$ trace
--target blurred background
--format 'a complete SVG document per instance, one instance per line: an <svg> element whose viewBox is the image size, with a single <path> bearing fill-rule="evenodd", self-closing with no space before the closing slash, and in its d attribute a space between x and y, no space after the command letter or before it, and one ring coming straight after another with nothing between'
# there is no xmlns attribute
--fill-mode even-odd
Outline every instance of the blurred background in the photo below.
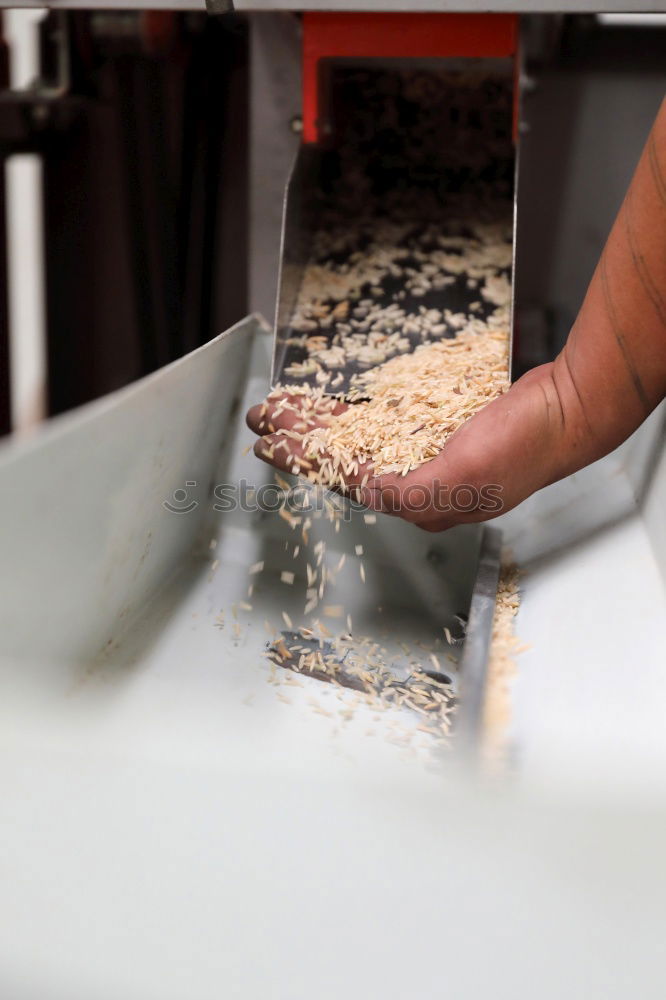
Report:
<svg viewBox="0 0 666 1000"><path fill-rule="evenodd" d="M59 413L132 381L193 349L247 313L249 24L243 19L157 12L58 12L12 10L4 13L3 92L0 104L0 144L4 167L4 205L1 244L6 249L0 295L2 371L2 428L26 429L43 415Z"/></svg>

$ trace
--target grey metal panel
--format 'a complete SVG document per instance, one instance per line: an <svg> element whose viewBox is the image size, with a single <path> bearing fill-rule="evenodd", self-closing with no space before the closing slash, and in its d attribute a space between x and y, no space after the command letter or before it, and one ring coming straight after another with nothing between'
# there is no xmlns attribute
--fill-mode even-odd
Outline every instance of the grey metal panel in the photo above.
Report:
<svg viewBox="0 0 666 1000"><path fill-rule="evenodd" d="M301 111L301 48L299 19L284 11L251 17L250 146L250 251L249 268L250 290L249 310L272 318L275 312L276 292L276 276L279 266L283 200L287 181L301 138L293 123Z"/></svg>
<svg viewBox="0 0 666 1000"><path fill-rule="evenodd" d="M209 489L231 411L244 382L247 359L257 320L251 316L193 353L133 385L53 421L27 441L10 442L0 449L0 653L24 658L43 657L86 661L94 657L172 574L199 531L206 504L201 502ZM189 500L173 502L179 510L195 504L188 514L174 515L162 506L179 490L188 490Z"/></svg>

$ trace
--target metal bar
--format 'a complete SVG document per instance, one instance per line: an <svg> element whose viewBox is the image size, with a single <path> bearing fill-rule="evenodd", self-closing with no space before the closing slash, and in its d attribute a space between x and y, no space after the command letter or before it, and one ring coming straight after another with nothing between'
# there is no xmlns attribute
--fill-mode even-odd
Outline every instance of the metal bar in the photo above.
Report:
<svg viewBox="0 0 666 1000"><path fill-rule="evenodd" d="M524 70L526 47L524 42L525 28L525 18L520 18L518 28L518 36L514 61L513 115L514 164L513 187L513 223L511 277L511 302L509 320L509 346L508 369L509 378L512 379L514 360L514 346L516 319L516 270L517 248L518 218L518 192L520 161L520 145L522 130L521 120L522 108L522 92L525 76Z"/></svg>
<svg viewBox="0 0 666 1000"><path fill-rule="evenodd" d="M7 434L10 430L11 423L10 370L8 307L7 231L6 222L6 196L4 178L4 162L0 159L0 436Z"/></svg>
<svg viewBox="0 0 666 1000"><path fill-rule="evenodd" d="M496 601L501 559L502 532L496 528L484 527L476 579L473 590L465 642L459 667L460 701L457 717L457 738L463 748L472 751L477 748L481 732L493 619Z"/></svg>
<svg viewBox="0 0 666 1000"><path fill-rule="evenodd" d="M537 14L592 13L628 13L663 14L663 0L484 0L483 12L507 12ZM107 10L184 10L202 12L207 8L204 0L122 0L52 0L48 5L50 9ZM300 11L307 10L330 11L372 11L377 9L372 0L311 0L305 3L294 0L234 0L234 11ZM417 4L408 0L382 0L381 11L414 12L479 12L479 0L418 0ZM0 8L44 8L44 0L6 0L0 4Z"/></svg>
<svg viewBox="0 0 666 1000"><path fill-rule="evenodd" d="M4 156L0 161L0 436L9 433L11 421L9 336L7 246L6 207L6 187L4 181ZM5 89L9 83L9 51L4 35L3 15L0 15L0 88Z"/></svg>
<svg viewBox="0 0 666 1000"><path fill-rule="evenodd" d="M250 10L263 11L267 10L360 11L374 12L379 5L382 12L460 12L561 13L592 12L623 13L632 11L643 13L663 13L663 0L484 0L483 5L477 0L417 0L416 4L408 0L384 0L378 5L372 0L310 0L306 2L295 2L291 0L235 0L235 11ZM112 0L108 0L107 6L112 6Z"/></svg>

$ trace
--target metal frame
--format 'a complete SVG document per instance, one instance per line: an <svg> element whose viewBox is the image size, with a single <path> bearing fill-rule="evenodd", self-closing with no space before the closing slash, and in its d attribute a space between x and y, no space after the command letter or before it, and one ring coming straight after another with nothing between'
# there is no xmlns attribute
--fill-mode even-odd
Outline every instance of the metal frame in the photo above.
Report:
<svg viewBox="0 0 666 1000"><path fill-rule="evenodd" d="M436 12L441 11L464 12L498 12L534 14L593 13L664 13L663 0L485 0L482 4L477 0L455 0L451 4L441 0L418 0L417 4L405 0L382 0L378 4L368 0L359 3L353 0L311 0L308 4L296 0L234 0L234 10L239 11L331 11ZM52 9L103 10L181 10L204 11L207 5L203 0L142 0L136 3L129 0L53 0L47 6ZM44 8L44 3L39 0L12 0L0 3L0 8ZM208 8L211 13L223 13L219 9Z"/></svg>

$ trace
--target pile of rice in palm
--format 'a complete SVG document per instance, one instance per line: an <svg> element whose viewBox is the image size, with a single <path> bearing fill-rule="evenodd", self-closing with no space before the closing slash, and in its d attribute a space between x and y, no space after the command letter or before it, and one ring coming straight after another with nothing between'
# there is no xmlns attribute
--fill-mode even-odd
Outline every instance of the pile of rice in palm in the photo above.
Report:
<svg viewBox="0 0 666 1000"><path fill-rule="evenodd" d="M482 334L461 330L455 338L420 346L413 353L396 357L356 378L354 395L358 400L337 416L332 413L334 402L321 388L315 389L306 385L276 387L270 398L276 399L288 394L294 401L282 399L277 409L292 409L304 415L292 430L278 430L284 441L276 445L290 451L290 442L299 443L305 459L296 461L292 471L306 475L312 481L331 486L343 486L369 462L375 475L394 473L404 475L435 457L455 431L483 407L509 388L508 367L509 338L507 329L488 329Z"/></svg>

